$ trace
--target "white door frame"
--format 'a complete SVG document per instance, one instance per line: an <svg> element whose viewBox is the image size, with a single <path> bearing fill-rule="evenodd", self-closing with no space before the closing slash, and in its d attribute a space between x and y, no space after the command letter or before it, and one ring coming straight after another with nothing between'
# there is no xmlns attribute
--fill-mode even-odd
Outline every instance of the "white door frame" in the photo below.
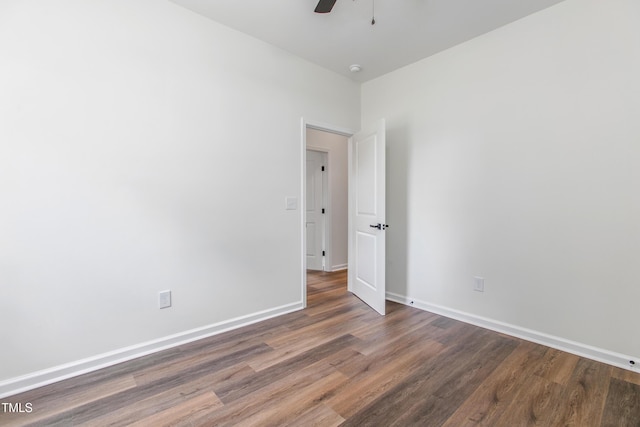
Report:
<svg viewBox="0 0 640 427"><path fill-rule="evenodd" d="M306 132L308 128L341 135L348 137L353 136L356 132L350 129L340 127L325 123L307 120L303 116L301 119L301 174L300 197L302 207L300 211L300 224L301 240L300 245L301 267L301 295L303 308L307 308L307 283L306 244L306 234L305 230L306 220L306 152L307 148L306 137Z"/></svg>

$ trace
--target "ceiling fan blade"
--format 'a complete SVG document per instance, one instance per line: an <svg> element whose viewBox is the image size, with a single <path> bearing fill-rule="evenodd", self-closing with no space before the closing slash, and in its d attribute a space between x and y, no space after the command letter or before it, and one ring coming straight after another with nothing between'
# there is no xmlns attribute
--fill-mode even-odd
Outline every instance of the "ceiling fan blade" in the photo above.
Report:
<svg viewBox="0 0 640 427"><path fill-rule="evenodd" d="M336 0L319 0L319 1L315 9L316 14L317 13L327 13L331 11L333 7L336 2Z"/></svg>

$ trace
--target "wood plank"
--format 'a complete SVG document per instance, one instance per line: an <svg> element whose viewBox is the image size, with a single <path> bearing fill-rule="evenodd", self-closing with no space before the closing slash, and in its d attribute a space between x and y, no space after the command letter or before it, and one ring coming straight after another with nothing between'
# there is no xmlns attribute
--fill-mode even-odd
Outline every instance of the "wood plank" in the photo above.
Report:
<svg viewBox="0 0 640 427"><path fill-rule="evenodd" d="M195 350L185 351L179 359L163 362L153 366L142 369L134 375L137 384L141 386L161 380L169 376L182 372L187 372L201 365L208 365L213 364L217 365L214 369L223 369L233 364L239 364L241 361L246 362L256 357L273 352L273 348L266 346L264 342L252 340L245 340L234 343L232 342L217 346L210 349L206 347Z"/></svg>
<svg viewBox="0 0 640 427"><path fill-rule="evenodd" d="M359 349L364 354L371 353L378 347L389 341L397 338L401 335L407 335L418 329L423 329L433 321L438 316L417 309L399 310L390 313L383 317L379 315L377 318L367 321L362 320L361 325L350 325L350 333L363 341ZM398 327L401 323L402 327Z"/></svg>
<svg viewBox="0 0 640 427"><path fill-rule="evenodd" d="M271 382L264 384L245 398L236 399L214 412L192 421L193 425L236 426L250 418L259 416L262 412L271 407L282 408L288 400L303 392L305 388L310 387L328 377L327 383L322 383L323 387L335 386L348 379L333 368L331 363L336 359L341 359L349 349L328 354L324 357L300 369L294 369Z"/></svg>
<svg viewBox="0 0 640 427"><path fill-rule="evenodd" d="M121 410L135 400L143 400L163 392L168 389L174 388L199 378L209 373L229 367L257 353L272 350L265 343L254 347L197 365L186 371L174 372L170 375L148 384L143 385L121 392L112 395L90 404L83 405L77 408L71 408L57 416L48 418L47 423L52 424L67 425L72 422L75 424L87 422L92 419L100 417L113 411Z"/></svg>
<svg viewBox="0 0 640 427"><path fill-rule="evenodd" d="M516 346L516 342L485 330L479 330L475 336L469 337L468 341L456 345L442 352L429 363L422 366L410 377L385 393L369 405L345 421L344 426L372 425L377 422L386 425L441 425L475 389L481 381L485 379ZM443 404L441 399L446 399L450 404ZM455 364L451 365L451 360L456 360ZM420 395L420 400L414 397Z"/></svg>
<svg viewBox="0 0 640 427"><path fill-rule="evenodd" d="M578 356L555 349L549 348L535 373L537 375L559 384L566 385L571 377L572 374L580 357Z"/></svg>
<svg viewBox="0 0 640 427"><path fill-rule="evenodd" d="M222 406L222 403L213 392L207 392L187 400L173 407L157 413L152 416L145 417L129 425L132 427L160 426L174 426L181 422L185 425L190 424L190 419L195 418L204 412L210 412Z"/></svg>
<svg viewBox="0 0 640 427"><path fill-rule="evenodd" d="M374 371L381 366L389 363L389 361L395 361L403 355L411 353L417 348L425 348L426 353L422 356L425 362L429 360L433 349L441 350L445 348L438 342L431 339L427 330L419 322L397 333L391 338L388 337L375 339L373 338L365 342L358 342L352 347L360 354L366 357L352 359L339 367L340 371L349 377L353 377L365 371Z"/></svg>
<svg viewBox="0 0 640 427"><path fill-rule="evenodd" d="M337 413L345 418L349 418L369 405L384 394L419 370L421 366L442 351L442 346L438 343L429 341L417 343L411 347L407 347L401 352L393 357L364 357L358 360L359 370L357 374L353 375L353 365L350 369L352 379L325 402Z"/></svg>
<svg viewBox="0 0 640 427"><path fill-rule="evenodd" d="M224 403L228 403L248 395L268 385L274 381L289 375L292 371L299 370L311 364L343 349L357 342L357 338L350 335L345 335L326 343L322 344L291 359L268 368L240 381L220 387L216 386L214 390L218 396Z"/></svg>
<svg viewBox="0 0 640 427"><path fill-rule="evenodd" d="M581 358L578 362L564 392L565 399L565 403L561 409L557 412L558 416L555 422L559 425L573 425L580 426L593 424L597 420L601 418L603 411L610 381L612 367L597 362Z"/></svg>
<svg viewBox="0 0 640 427"><path fill-rule="evenodd" d="M294 427L337 427L345 420L334 411L323 403L320 404L316 405L292 420L287 424Z"/></svg>
<svg viewBox="0 0 640 427"><path fill-rule="evenodd" d="M39 390L43 392L40 396L37 391L7 399L3 399L3 401L31 403L34 411L28 414L12 413L5 413L0 409L2 415L0 425L5 426L24 425L26 419L31 423L42 421L52 417L58 416L66 411L70 411L113 395L137 387L133 375L129 374L92 385L91 393L87 393L84 387L66 387L60 382Z"/></svg>
<svg viewBox="0 0 640 427"><path fill-rule="evenodd" d="M335 334L343 335L349 331L355 326L360 324L358 321L360 316L354 313L352 309L338 314L334 313L329 317L317 320L302 328L296 328L265 340L268 345L275 349L291 347L294 343L308 340L310 336L330 335Z"/></svg>
<svg viewBox="0 0 640 427"><path fill-rule="evenodd" d="M344 335L349 331L345 326L344 320L338 319L335 320L335 324L326 324L326 327L313 328L297 330L301 333L294 336L285 335L274 343L270 341L266 343L274 347L274 351L257 356L249 361L249 365L256 371L260 371L280 363L282 363L308 351L309 348L314 348L320 345L325 344ZM359 319L355 318L350 323L357 323Z"/></svg>
<svg viewBox="0 0 640 427"><path fill-rule="evenodd" d="M309 298L307 307L305 310L305 314L310 317L315 317L340 308L347 307L351 309L356 309L360 310L364 313L368 311L366 304L357 298L348 296L345 290L336 290L334 291L330 291L328 295L321 294L314 299L313 297Z"/></svg>
<svg viewBox="0 0 640 427"><path fill-rule="evenodd" d="M601 424L602 427L636 427L640 426L640 385L614 378L611 378L606 402Z"/></svg>
<svg viewBox="0 0 640 427"><path fill-rule="evenodd" d="M444 424L443 427L480 426L497 426L497 421L504 413L515 398L515 391L524 379L531 376L546 352L545 348L533 343L522 341L514 351L504 361L456 411Z"/></svg>
<svg viewBox="0 0 640 427"><path fill-rule="evenodd" d="M224 369L199 376L189 381L153 395L145 399L134 399L127 405L115 411L110 411L100 416L95 417L90 420L89 425L106 425L113 427L121 426L125 427L141 419L152 416L156 413L167 410L199 395L210 393L212 384L224 384L231 381L236 381L254 373L252 369L246 365L238 364Z"/></svg>
<svg viewBox="0 0 640 427"><path fill-rule="evenodd" d="M499 418L495 425L498 426L558 426L562 424L556 424L556 415L558 411L564 404L563 397L564 387L556 383L535 375L531 375L524 380L518 383L515 395L507 408Z"/></svg>
<svg viewBox="0 0 640 427"><path fill-rule="evenodd" d="M311 407L317 402L321 402L324 395L332 393L333 390L346 382L349 379L337 371L333 371L326 375L319 378L296 393L291 393L280 401L279 405L269 405L240 422L237 426L276 426L287 425L289 421L300 417Z"/></svg>
<svg viewBox="0 0 640 427"><path fill-rule="evenodd" d="M613 367L611 377L617 379L635 384L640 386L640 373L636 371L631 371L626 369L622 369L617 367Z"/></svg>

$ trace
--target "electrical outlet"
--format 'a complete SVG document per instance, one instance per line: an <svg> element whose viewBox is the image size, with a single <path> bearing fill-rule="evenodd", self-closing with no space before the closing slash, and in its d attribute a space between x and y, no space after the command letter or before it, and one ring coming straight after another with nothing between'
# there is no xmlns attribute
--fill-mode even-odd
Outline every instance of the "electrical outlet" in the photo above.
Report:
<svg viewBox="0 0 640 427"><path fill-rule="evenodd" d="M159 309L171 307L171 292L170 290L167 290L159 292L158 297Z"/></svg>
<svg viewBox="0 0 640 427"><path fill-rule="evenodd" d="M482 277L477 276L475 277L474 278L474 291L483 292L484 292L484 278Z"/></svg>

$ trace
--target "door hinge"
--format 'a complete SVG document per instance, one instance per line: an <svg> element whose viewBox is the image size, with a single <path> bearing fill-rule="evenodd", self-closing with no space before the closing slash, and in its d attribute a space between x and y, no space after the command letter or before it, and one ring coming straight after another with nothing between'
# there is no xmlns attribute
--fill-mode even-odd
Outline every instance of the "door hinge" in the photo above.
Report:
<svg viewBox="0 0 640 427"><path fill-rule="evenodd" d="M323 165L321 171L323 171L324 173L325 169L325 165L324 167Z"/></svg>
<svg viewBox="0 0 640 427"><path fill-rule="evenodd" d="M322 252L322 256L325 256L325 252L324 249Z"/></svg>
<svg viewBox="0 0 640 427"><path fill-rule="evenodd" d="M322 214L325 214L325 208L322 208Z"/></svg>

